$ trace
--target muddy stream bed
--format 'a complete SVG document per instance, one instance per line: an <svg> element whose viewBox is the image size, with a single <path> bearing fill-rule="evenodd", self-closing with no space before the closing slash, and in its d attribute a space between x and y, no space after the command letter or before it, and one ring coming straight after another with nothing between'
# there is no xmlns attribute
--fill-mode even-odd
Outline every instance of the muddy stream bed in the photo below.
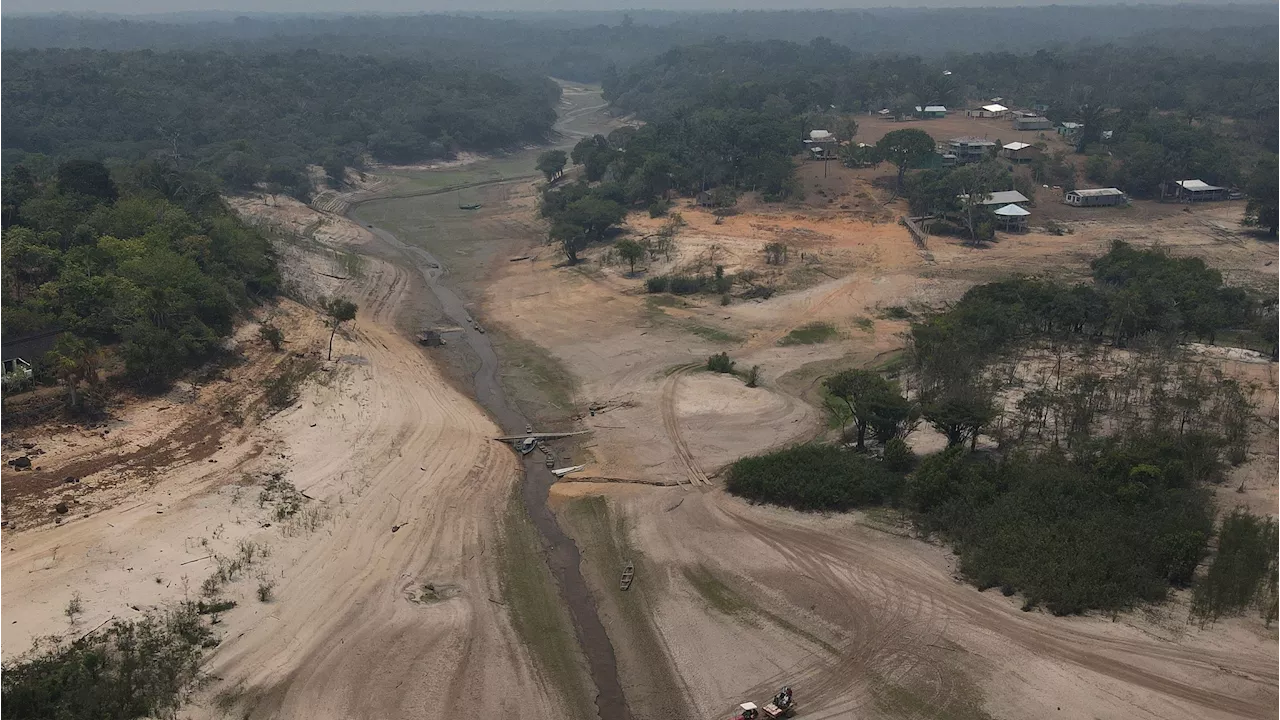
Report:
<svg viewBox="0 0 1280 720"><path fill-rule="evenodd" d="M615 654L581 571L581 553L575 542L562 530L548 504L549 490L555 479L538 452L522 458L524 474L521 489L522 502L542 539L550 567L558 582L564 601L569 609L579 644L588 662L591 677L598 692L596 706L601 720L628 720L630 715L619 681ZM473 377L474 395L508 435L524 433L528 421L508 401L499 378L499 360L489 336L474 328L464 299L445 281L447 274L440 262L425 249L404 242L391 233L360 220L381 240L401 253L421 276L446 317L462 328L462 339L481 362ZM348 214L353 219L359 204L354 202Z"/></svg>

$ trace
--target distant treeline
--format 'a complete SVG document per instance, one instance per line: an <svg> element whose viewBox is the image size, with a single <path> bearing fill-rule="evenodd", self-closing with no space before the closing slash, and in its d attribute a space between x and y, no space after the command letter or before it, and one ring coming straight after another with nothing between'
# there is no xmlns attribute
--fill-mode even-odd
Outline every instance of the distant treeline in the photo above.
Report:
<svg viewBox="0 0 1280 720"><path fill-rule="evenodd" d="M4 51L3 146L12 161L13 150L62 158L116 159L131 162L156 153L211 171L233 192L264 181L303 193L309 185L305 165L320 164L338 181L344 166L359 166L365 158L403 164L446 156L460 150L493 150L545 139L554 123L559 90L551 80L531 75L512 76L424 58L348 57L311 50L253 55L218 52L114 52L79 50Z"/></svg>
<svg viewBox="0 0 1280 720"><path fill-rule="evenodd" d="M1043 104L1054 119L1069 120L1084 100L1132 112L1187 110L1198 117L1213 115L1274 123L1277 110L1277 59L1244 60L1233 56L1193 55L1183 50L1112 46L1038 51L1027 55L1007 51L952 55L929 61L913 55L870 55L822 38L803 44L780 41L721 41L673 49L605 78L606 93L620 108L661 115L707 102L721 106L760 110L775 107L798 113L823 112L833 108L846 112L867 112L886 108L908 112L918 104L943 104L957 112L970 99L1000 96L1007 106Z"/></svg>
<svg viewBox="0 0 1280 720"><path fill-rule="evenodd" d="M1010 8L952 8L715 12L700 13L657 11L607 12L489 13L471 15L349 16L258 15L184 21L181 15L148 19L60 16L6 18L1 36L5 49L68 48L185 50L210 47L253 52L312 48L342 53L415 55L427 46L433 52L486 64L499 62L578 81L599 81L610 65L624 67L677 46L707 42L719 37L735 40L777 39L803 43L821 36L867 53L906 53L938 58L950 53L989 51L1027 52L1043 48L1112 42L1126 46L1170 49L1192 54L1221 53L1225 56L1275 58L1277 19L1272 5L1062 6Z"/></svg>

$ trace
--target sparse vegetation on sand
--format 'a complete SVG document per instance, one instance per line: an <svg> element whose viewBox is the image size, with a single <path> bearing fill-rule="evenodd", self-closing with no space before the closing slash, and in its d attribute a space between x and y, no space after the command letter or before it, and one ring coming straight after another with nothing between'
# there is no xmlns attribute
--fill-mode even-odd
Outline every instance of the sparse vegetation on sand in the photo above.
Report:
<svg viewBox="0 0 1280 720"><path fill-rule="evenodd" d="M827 322L815 321L794 329L781 339L778 344L783 346L792 345L815 344L823 343L838 336L838 332L834 326Z"/></svg>
<svg viewBox="0 0 1280 720"><path fill-rule="evenodd" d="M116 620L71 642L53 638L44 639L28 654L3 665L2 684L5 717L20 720L86 720L170 717L180 707L198 680L203 652L217 642L202 621L195 603L184 603L170 610L150 613L135 621Z"/></svg>

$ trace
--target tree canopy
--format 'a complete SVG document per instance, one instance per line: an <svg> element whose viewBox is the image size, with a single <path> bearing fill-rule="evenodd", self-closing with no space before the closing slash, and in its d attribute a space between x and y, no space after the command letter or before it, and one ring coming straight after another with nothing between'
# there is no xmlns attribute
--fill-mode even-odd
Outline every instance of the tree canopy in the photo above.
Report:
<svg viewBox="0 0 1280 720"><path fill-rule="evenodd" d="M342 56L311 50L250 55L221 52L110 52L79 50L7 51L3 52L3 149L56 157L135 161L158 153L217 175L229 191L240 191L265 181L299 193L309 186L305 165L318 164L330 168L361 165L366 157L390 163L408 163L449 156L460 150L494 150L545 139L554 121L559 88L547 79L464 68L439 59Z"/></svg>
<svg viewBox="0 0 1280 720"><path fill-rule="evenodd" d="M141 166L124 175L119 187L100 163L77 161L61 164L52 178L37 177L19 165L5 177L5 241L3 245L3 331L6 339L49 329L61 329L84 342L118 346L128 376L143 385L162 385L182 371L212 356L231 329L236 314L254 302L275 293L280 281L267 239L243 225L212 194L196 189L197 178L188 177L181 190L166 195L151 184L156 178L155 167ZM87 353L66 351L59 362L80 379L90 379L80 368Z"/></svg>

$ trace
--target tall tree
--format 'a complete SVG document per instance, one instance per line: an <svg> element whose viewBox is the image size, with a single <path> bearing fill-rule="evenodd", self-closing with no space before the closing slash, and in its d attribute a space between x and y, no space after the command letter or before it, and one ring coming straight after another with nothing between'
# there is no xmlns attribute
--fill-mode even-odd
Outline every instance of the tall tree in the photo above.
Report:
<svg viewBox="0 0 1280 720"><path fill-rule="evenodd" d="M328 352L328 359L332 359L333 340L337 330L342 323L354 319L358 309L357 305L346 298L337 297L332 299L322 300L321 304L326 313L329 322L332 328Z"/></svg>
<svg viewBox="0 0 1280 720"><path fill-rule="evenodd" d="M549 183L561 175L566 165L568 159L566 153L562 150L552 150L539 154L537 161L536 168L543 173Z"/></svg>
<svg viewBox="0 0 1280 720"><path fill-rule="evenodd" d="M879 156L894 164L898 168L897 183L897 191L901 192L906 171L911 167L920 165L935 152L935 143L932 137L921 130L912 128L892 131L888 133L876 143Z"/></svg>
<svg viewBox="0 0 1280 720"><path fill-rule="evenodd" d="M1269 155L1258 162L1249 176L1245 188L1248 199L1245 214L1248 221L1255 225L1266 229L1270 235L1275 236L1280 226L1280 211L1278 207L1280 192L1277 180L1277 155Z"/></svg>
<svg viewBox="0 0 1280 720"><path fill-rule="evenodd" d="M71 160L60 165L57 170L57 189L64 194L77 194L108 202L114 202L118 196L118 191L106 167L100 162L85 160Z"/></svg>
<svg viewBox="0 0 1280 720"><path fill-rule="evenodd" d="M55 374L68 387L68 400L71 408L78 411L83 407L83 397L79 391L80 384L88 384L91 389L97 387L99 380L100 349L94 341L64 333L58 340L54 348L49 354L53 364Z"/></svg>
<svg viewBox="0 0 1280 720"><path fill-rule="evenodd" d="M826 379L823 384L831 394L846 403L857 433L856 447L864 451L867 431L870 427L878 439L884 442L903 435L909 430L912 413L911 405L901 394L900 388L877 373L866 370L851 369L840 372Z"/></svg>
<svg viewBox="0 0 1280 720"><path fill-rule="evenodd" d="M615 243L615 248L621 258L629 264L629 270L630 274L634 275L636 262L643 258L646 249L638 242L629 238L625 238Z"/></svg>

